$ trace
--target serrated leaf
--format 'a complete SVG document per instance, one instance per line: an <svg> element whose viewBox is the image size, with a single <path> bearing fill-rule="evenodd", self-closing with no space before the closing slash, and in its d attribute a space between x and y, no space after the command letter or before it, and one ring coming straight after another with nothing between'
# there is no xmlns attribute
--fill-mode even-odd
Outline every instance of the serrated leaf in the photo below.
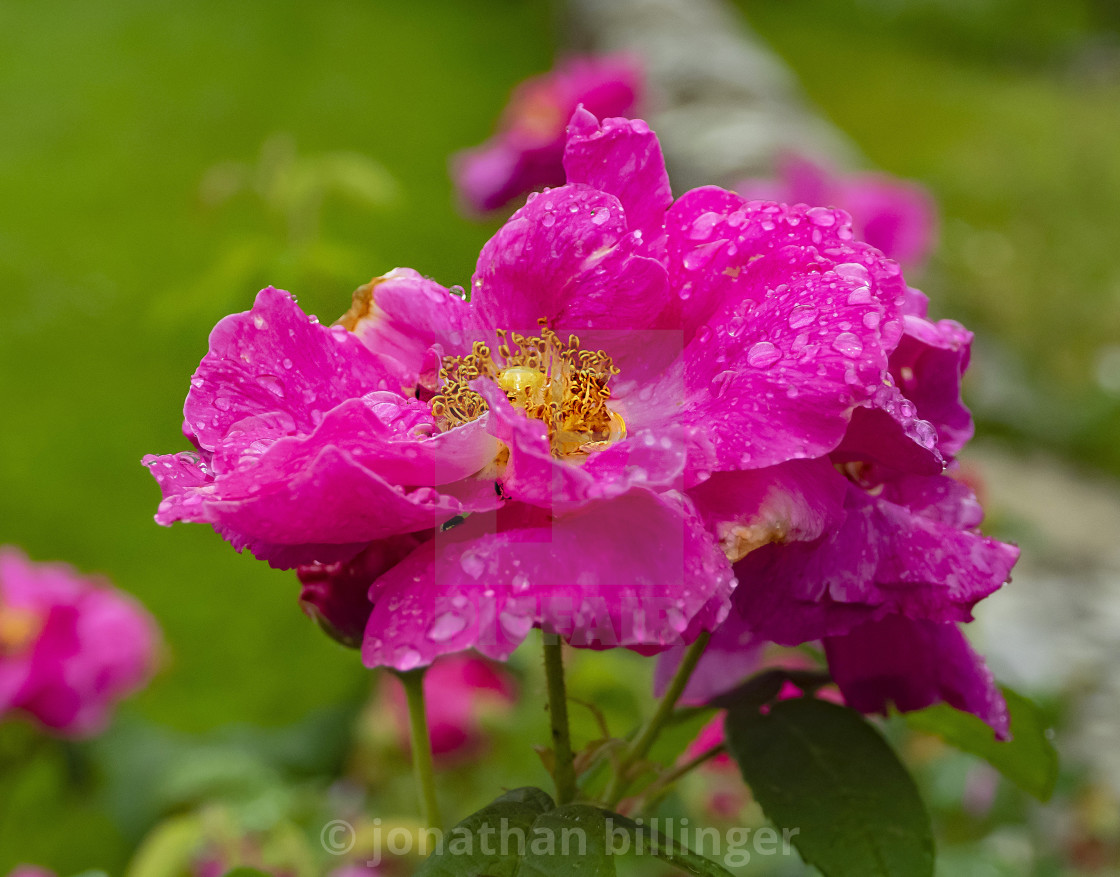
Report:
<svg viewBox="0 0 1120 877"><path fill-rule="evenodd" d="M416 873L418 877L516 877L521 859L517 836L531 838L533 825L541 814L554 809L554 802L544 791L531 787L524 787L506 793L487 806L462 820L446 833L442 847L423 862Z"/></svg>
<svg viewBox="0 0 1120 877"><path fill-rule="evenodd" d="M1002 690L1007 703L1011 719L1011 740L1002 742L995 739L992 729L976 716L955 709L943 703L918 711L905 713L905 719L911 727L937 736L958 749L981 757L1022 789L1042 801L1049 800L1057 780L1059 767L1057 753L1047 736L1046 725L1036 706L1026 698L1004 686Z"/></svg>
<svg viewBox="0 0 1120 877"><path fill-rule="evenodd" d="M910 775L881 735L858 712L809 697L778 702L765 715L751 710L731 710L726 721L728 744L763 811L779 828L791 832L791 841L806 862L819 868L826 877L929 877L934 871L934 847L929 817Z"/></svg>

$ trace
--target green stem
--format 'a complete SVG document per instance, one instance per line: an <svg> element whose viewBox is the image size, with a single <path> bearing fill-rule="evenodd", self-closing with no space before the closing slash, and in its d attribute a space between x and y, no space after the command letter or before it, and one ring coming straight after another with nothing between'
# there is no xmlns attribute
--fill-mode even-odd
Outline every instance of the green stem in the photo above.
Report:
<svg viewBox="0 0 1120 877"><path fill-rule="evenodd" d="M405 690L410 724L413 771L421 807L422 818L429 827L442 829L438 799L436 794L431 743L426 714L423 687L423 679L426 668L397 673Z"/></svg>
<svg viewBox="0 0 1120 877"><path fill-rule="evenodd" d="M726 743L721 743L714 746L661 776L642 791L642 796L648 806L650 802L655 800L666 792L672 784L713 758L727 752Z"/></svg>
<svg viewBox="0 0 1120 877"><path fill-rule="evenodd" d="M622 798L631 782L630 771L634 764L646 756L659 735L665 723L670 717L704 651L711 635L704 631L687 650L669 686L653 714L644 725L632 744L621 759L604 795L607 806L614 809Z"/></svg>
<svg viewBox="0 0 1120 877"><path fill-rule="evenodd" d="M569 803L575 798L577 790L568 717L561 642L556 634L545 632L542 636L552 743L554 755L554 777L559 805Z"/></svg>

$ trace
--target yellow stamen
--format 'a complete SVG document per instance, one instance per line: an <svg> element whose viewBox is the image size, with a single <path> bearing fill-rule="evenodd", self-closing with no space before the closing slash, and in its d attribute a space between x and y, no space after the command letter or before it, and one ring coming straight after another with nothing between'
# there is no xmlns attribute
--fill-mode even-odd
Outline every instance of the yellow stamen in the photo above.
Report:
<svg viewBox="0 0 1120 877"><path fill-rule="evenodd" d="M499 342L496 354L483 342L475 342L469 355L446 358L440 373L443 389L431 402L433 412L445 430L473 420L482 415L488 407L482 396L470 389L470 382L481 376L495 381L513 405L547 425L553 455L560 457L594 452L625 436L626 427L622 417L608 407L610 378L619 372L606 352L580 349L580 339L574 334L563 340L541 320L540 336L525 336L500 330L496 332Z"/></svg>
<svg viewBox="0 0 1120 877"><path fill-rule="evenodd" d="M41 614L29 609L12 606L0 606L0 655L12 656L24 652L32 643L42 628L43 620Z"/></svg>

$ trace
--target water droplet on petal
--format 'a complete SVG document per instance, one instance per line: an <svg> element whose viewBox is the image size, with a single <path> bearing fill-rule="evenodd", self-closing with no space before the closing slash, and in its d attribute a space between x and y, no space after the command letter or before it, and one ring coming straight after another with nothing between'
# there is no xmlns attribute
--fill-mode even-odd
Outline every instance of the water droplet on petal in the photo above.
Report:
<svg viewBox="0 0 1120 877"><path fill-rule="evenodd" d="M781 359L782 355L781 351L773 344L767 341L760 341L753 345L748 353L747 358L748 364L757 368L765 368L772 365Z"/></svg>
<svg viewBox="0 0 1120 877"><path fill-rule="evenodd" d="M880 315L876 312L869 312L864 315L863 320L864 326L869 329L873 329L877 328L880 322Z"/></svg>
<svg viewBox="0 0 1120 877"><path fill-rule="evenodd" d="M532 627L533 621L531 617L523 615L519 615L507 610L503 610L499 615L499 622L503 630L510 638L518 641L524 638Z"/></svg>
<svg viewBox="0 0 1120 877"><path fill-rule="evenodd" d="M435 642L445 642L463 630L467 625L466 619L457 613L449 611L437 616L428 630L428 638Z"/></svg>
<svg viewBox="0 0 1120 877"><path fill-rule="evenodd" d="M830 227L834 225L836 221L835 216L832 211L827 208L819 207L815 207L808 210L807 215L810 220L816 225L820 227Z"/></svg>
<svg viewBox="0 0 1120 877"><path fill-rule="evenodd" d="M845 356L851 358L856 358L863 352L863 346L861 340L855 335L849 332L843 332L836 336L832 344L833 349Z"/></svg>
<svg viewBox="0 0 1120 877"><path fill-rule="evenodd" d="M592 216L591 223L597 226L601 226L610 220L611 215L609 210L604 207L592 212Z"/></svg>
<svg viewBox="0 0 1120 877"><path fill-rule="evenodd" d="M788 321L790 328L798 329L808 325L814 321L818 314L818 310L814 305L802 304L794 307L789 315Z"/></svg>
<svg viewBox="0 0 1120 877"><path fill-rule="evenodd" d="M422 660L422 656L417 650L406 646L397 650L394 655L393 665L400 671L406 671L414 668L420 664Z"/></svg>
<svg viewBox="0 0 1120 877"><path fill-rule="evenodd" d="M833 270L839 276L847 280L853 281L867 287L870 284L871 280L868 270L865 266L857 262L848 262L836 266Z"/></svg>
<svg viewBox="0 0 1120 877"><path fill-rule="evenodd" d="M870 303L872 299L869 286L861 286L850 293L847 300L849 305Z"/></svg>
<svg viewBox="0 0 1120 877"><path fill-rule="evenodd" d="M475 579L479 579L482 575L485 569L485 562L478 554L472 551L468 551L461 556L460 563L463 570L470 576Z"/></svg>
<svg viewBox="0 0 1120 877"><path fill-rule="evenodd" d="M266 320L258 314L253 314L253 321L254 325L258 330L266 328L267 324Z"/></svg>
<svg viewBox="0 0 1120 877"><path fill-rule="evenodd" d="M689 238L693 240L705 240L710 238L716 225L720 222L722 218L720 214L713 212L706 212L699 217L693 222L689 232Z"/></svg>
<svg viewBox="0 0 1120 877"><path fill-rule="evenodd" d="M277 376L265 374L257 377L258 384L279 398L283 398L285 394L285 390L282 382Z"/></svg>

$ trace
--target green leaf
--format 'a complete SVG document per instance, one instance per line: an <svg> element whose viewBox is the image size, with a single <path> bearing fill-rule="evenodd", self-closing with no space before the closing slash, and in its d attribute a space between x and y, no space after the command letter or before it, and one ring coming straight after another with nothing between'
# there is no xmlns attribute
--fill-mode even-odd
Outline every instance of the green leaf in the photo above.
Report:
<svg viewBox="0 0 1120 877"><path fill-rule="evenodd" d="M250 867L239 867L226 872L222 877L270 877L269 873Z"/></svg>
<svg viewBox="0 0 1120 877"><path fill-rule="evenodd" d="M539 816L554 809L554 801L544 792L531 786L507 792L486 807L467 817L445 834L443 845L424 861L417 872L417 877L516 877L521 858L518 837L531 838L533 826Z"/></svg>
<svg viewBox="0 0 1120 877"><path fill-rule="evenodd" d="M670 840L620 815L586 804L572 804L556 807L549 796L537 788L516 789L461 822L445 834L443 844L420 866L417 877L596 877L616 877L616 858L638 848L634 838L641 834L645 851L682 871L700 877L730 877L728 872Z"/></svg>
<svg viewBox="0 0 1120 877"><path fill-rule="evenodd" d="M1012 740L999 742L990 727L974 715L957 710L943 703L918 711L906 713L904 718L911 727L937 736L958 749L983 758L1010 780L1041 801L1048 801L1053 792L1059 771L1058 755L1047 735L1047 726L1037 707L1029 700L1004 686L1002 690L1010 713Z"/></svg>
<svg viewBox="0 0 1120 877"><path fill-rule="evenodd" d="M730 873L721 866L692 852L686 847L679 844L673 839L655 831L648 826L639 824L629 818L616 814L610 814L612 832L617 830L614 826L620 826L625 829L634 847L639 836L642 840L642 848L663 861L694 877L730 877ZM611 848L617 855L620 851L612 836Z"/></svg>
<svg viewBox="0 0 1120 877"><path fill-rule="evenodd" d="M520 877L615 877L616 871L613 858L607 846L607 820L611 814L599 808L582 804L569 804L539 815L527 839L526 852L516 873Z"/></svg>
<svg viewBox="0 0 1120 877"><path fill-rule="evenodd" d="M729 747L754 795L769 818L786 832L805 860L829 877L926 877L934 872L934 845L928 815L910 775L881 735L856 711L808 697L777 702L766 714L744 709L730 710L726 724Z"/></svg>

